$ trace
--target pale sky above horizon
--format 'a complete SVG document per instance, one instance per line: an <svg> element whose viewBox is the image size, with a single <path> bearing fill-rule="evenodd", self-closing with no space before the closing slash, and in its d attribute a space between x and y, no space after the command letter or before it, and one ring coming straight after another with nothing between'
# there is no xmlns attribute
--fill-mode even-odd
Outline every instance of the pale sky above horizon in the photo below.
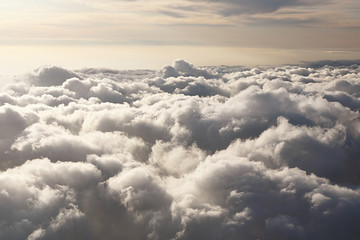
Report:
<svg viewBox="0 0 360 240"><path fill-rule="evenodd" d="M162 65L169 64L176 58L184 58L197 65L258 65L292 63L304 60L339 59L351 59L360 58L360 2L356 0L222 0L167 0L86 0L13 0L0 2L0 49L2 53L0 58L1 72L10 72L25 70L46 64L62 65L69 68L93 67L130 68L158 68Z"/></svg>

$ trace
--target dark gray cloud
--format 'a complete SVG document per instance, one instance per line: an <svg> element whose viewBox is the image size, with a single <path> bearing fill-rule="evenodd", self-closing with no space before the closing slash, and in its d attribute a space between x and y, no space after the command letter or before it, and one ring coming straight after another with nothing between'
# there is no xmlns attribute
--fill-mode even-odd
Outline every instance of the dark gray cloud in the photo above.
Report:
<svg viewBox="0 0 360 240"><path fill-rule="evenodd" d="M360 59L356 59L358 60L325 60L309 62L304 62L304 64L306 67L315 68L321 68L326 66L339 67L343 67L350 68L354 67L357 68L360 62Z"/></svg>
<svg viewBox="0 0 360 240"><path fill-rule="evenodd" d="M227 0L223 1L215 0L197 0L194 2L203 2L218 3L221 7L217 10L224 15L252 14L261 13L265 13L274 12L279 9L284 7L305 6L314 5L327 2L320 0L315 1L301 0Z"/></svg>
<svg viewBox="0 0 360 240"><path fill-rule="evenodd" d="M175 11L165 10L159 10L158 12L161 14L169 16L176 18L183 18L186 17L182 14Z"/></svg>
<svg viewBox="0 0 360 240"><path fill-rule="evenodd" d="M360 234L357 224L360 220L360 140L359 91L360 67L358 63L308 66L286 66L264 69L236 67L197 67L183 60L179 60L157 72L148 70L121 71L105 69L87 69L72 71L48 65L22 77L24 81L4 87L0 94L0 224L0 239L150 239L358 239Z"/></svg>

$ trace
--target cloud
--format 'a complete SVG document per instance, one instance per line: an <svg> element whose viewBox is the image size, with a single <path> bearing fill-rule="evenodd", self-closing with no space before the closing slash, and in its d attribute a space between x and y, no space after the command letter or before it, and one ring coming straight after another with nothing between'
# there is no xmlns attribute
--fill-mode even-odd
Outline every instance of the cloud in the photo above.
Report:
<svg viewBox="0 0 360 240"><path fill-rule="evenodd" d="M304 62L307 67L314 68L321 68L326 66L341 67L358 67L360 60L358 59L356 60L324 60L312 62Z"/></svg>
<svg viewBox="0 0 360 240"><path fill-rule="evenodd" d="M201 76L207 79L216 77L217 76L204 69L197 68L195 67L191 64L181 59L178 60L174 61L173 65L171 66L166 66L160 71L160 75L165 78L174 77L178 77L179 75L187 77L190 76L195 77L199 77Z"/></svg>
<svg viewBox="0 0 360 240"><path fill-rule="evenodd" d="M21 110L23 109L15 109L17 108L10 105L5 105L0 108L0 138L3 139L7 139L15 137L22 132L25 128L34 123L39 119L35 113L27 112L22 113Z"/></svg>
<svg viewBox="0 0 360 240"><path fill-rule="evenodd" d="M283 66L265 69L237 67L197 67L183 60L178 60L159 71L142 70L122 71L103 69L68 70L58 67L43 67L22 77L22 81L8 85L0 91L0 127L0 239L6 239L226 239L356 239L360 234L356 224L360 219L360 164L359 67L358 63L308 66Z"/></svg>
<svg viewBox="0 0 360 240"><path fill-rule="evenodd" d="M222 8L220 6L220 12L224 15L252 14L261 13L269 13L274 12L281 8L288 7L305 6L314 5L324 2L320 0L318 1L298 0L280 0L282 1L272 0L269 1L265 0L253 0L255 1L247 0L225 0L227 1L209 0L208 1L198 0L203 2L218 3Z"/></svg>
<svg viewBox="0 0 360 240"><path fill-rule="evenodd" d="M202 7L207 10L209 6L205 4L214 4L217 8L218 11L225 15L249 14L264 13L270 13L282 8L287 7L305 6L314 5L325 3L323 0L310 1L308 0L283 0L279 1L275 0L228 0L224 1L214 0L182 0L173 2L172 6L176 5L176 8L170 7L167 9L158 10L161 14L168 15L175 18L181 18L184 16L173 10L183 10L193 12L196 5L196 8ZM139 0L125 0L115 1L111 0L103 1L92 1L72 0L72 1L81 3L88 6L102 8L111 9L111 7L115 7L120 8L124 4L131 4L137 6L138 3L144 4L144 2ZM157 1L154 1L155 6L162 6L161 2ZM211 6L212 10L217 9L213 6Z"/></svg>
<svg viewBox="0 0 360 240"><path fill-rule="evenodd" d="M48 233L59 232L61 229L69 234L69 231L74 231L75 225L71 223L74 219L83 218L83 214L78 208L76 199L80 189L84 189L98 181L100 177L100 171L90 164L82 163L60 162L52 163L47 159L34 159L25 163L21 166L6 170L0 174L0 184L2 190L0 196L2 204L1 209L1 238L12 239L40 239L48 235ZM60 235L54 235L57 239Z"/></svg>
<svg viewBox="0 0 360 240"><path fill-rule="evenodd" d="M79 77L76 74L60 67L54 66L43 66L33 71L35 72L31 73L30 74L28 78L30 82L30 84L33 84L37 86L47 86L60 85L67 79L75 77Z"/></svg>

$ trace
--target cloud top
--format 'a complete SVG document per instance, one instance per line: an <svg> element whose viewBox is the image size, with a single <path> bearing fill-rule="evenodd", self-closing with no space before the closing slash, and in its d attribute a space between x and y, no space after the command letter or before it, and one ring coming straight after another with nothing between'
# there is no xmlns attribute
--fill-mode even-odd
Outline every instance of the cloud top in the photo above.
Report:
<svg viewBox="0 0 360 240"><path fill-rule="evenodd" d="M33 84L36 86L53 86L60 85L68 79L78 77L76 74L70 71L60 67L54 66L43 66L33 71L28 78L31 84Z"/></svg>

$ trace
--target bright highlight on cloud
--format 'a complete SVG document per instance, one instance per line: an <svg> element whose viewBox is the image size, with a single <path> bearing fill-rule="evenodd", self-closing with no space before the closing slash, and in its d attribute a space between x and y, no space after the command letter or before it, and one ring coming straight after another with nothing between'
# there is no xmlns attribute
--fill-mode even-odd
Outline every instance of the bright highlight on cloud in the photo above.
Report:
<svg viewBox="0 0 360 240"><path fill-rule="evenodd" d="M265 69L220 66L198 68L183 60L179 60L159 71L142 70L134 71L120 71L105 69L88 69L73 71L53 66L42 67L24 76L21 82L4 87L0 94L0 239L7 239L289 239L357 239L360 235L358 224L360 220L360 114L360 65L358 61L342 62L321 62L304 66L287 66Z"/></svg>

